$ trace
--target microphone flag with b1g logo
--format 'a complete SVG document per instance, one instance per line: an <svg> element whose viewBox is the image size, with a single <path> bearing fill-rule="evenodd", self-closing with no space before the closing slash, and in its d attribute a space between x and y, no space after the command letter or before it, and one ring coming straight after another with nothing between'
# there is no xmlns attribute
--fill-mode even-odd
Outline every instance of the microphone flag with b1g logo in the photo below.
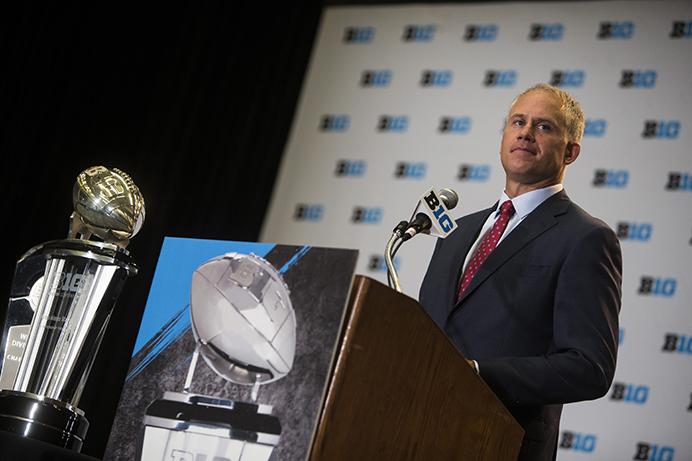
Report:
<svg viewBox="0 0 692 461"><path fill-rule="evenodd" d="M424 233L441 238L445 238L458 227L456 223L449 214L449 210L454 208L457 205L458 199L457 193L450 189L443 189L438 193L430 187L421 197L411 217L409 229L414 228L416 231L411 234L408 230L407 232L411 237L417 233Z"/></svg>

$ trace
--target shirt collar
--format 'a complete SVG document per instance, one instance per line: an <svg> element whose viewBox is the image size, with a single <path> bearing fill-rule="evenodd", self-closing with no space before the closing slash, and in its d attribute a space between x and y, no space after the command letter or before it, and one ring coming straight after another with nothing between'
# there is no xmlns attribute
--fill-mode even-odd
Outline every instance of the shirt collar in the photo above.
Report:
<svg viewBox="0 0 692 461"><path fill-rule="evenodd" d="M515 210L515 216L521 219L530 213L551 196L563 190L564 186L561 183L535 190L529 191L511 199L506 195L505 191L502 192L496 210L496 215L499 210L500 205L507 200L511 200Z"/></svg>

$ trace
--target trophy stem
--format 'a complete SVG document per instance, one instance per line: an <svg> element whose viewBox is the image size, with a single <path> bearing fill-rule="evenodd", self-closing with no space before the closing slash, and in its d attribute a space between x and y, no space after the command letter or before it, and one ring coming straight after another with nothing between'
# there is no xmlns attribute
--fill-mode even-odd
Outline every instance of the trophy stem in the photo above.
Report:
<svg viewBox="0 0 692 461"><path fill-rule="evenodd" d="M197 348L195 348L188 371L184 385L183 390L184 393L189 393L191 387L192 381L196 366L199 355L199 352Z"/></svg>

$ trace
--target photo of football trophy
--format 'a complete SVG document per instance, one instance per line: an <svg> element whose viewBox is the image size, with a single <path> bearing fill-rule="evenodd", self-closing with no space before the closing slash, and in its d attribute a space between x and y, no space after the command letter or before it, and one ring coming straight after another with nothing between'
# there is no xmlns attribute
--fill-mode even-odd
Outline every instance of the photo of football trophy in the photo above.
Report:
<svg viewBox="0 0 692 461"><path fill-rule="evenodd" d="M253 254L228 253L211 259L197 268L192 275L190 298L191 329L195 339L195 348L182 392L165 392L163 398L155 401L148 407L144 419L145 427L140 460L196 459L202 455L210 459L220 459L232 461L267 461L279 441L281 430L280 420L272 415L272 406L256 403L260 385L278 380L286 376L292 369L296 346L296 321L289 291L280 274L269 262ZM217 375L234 384L252 387L253 402L243 402L190 393L194 373L199 355Z"/></svg>

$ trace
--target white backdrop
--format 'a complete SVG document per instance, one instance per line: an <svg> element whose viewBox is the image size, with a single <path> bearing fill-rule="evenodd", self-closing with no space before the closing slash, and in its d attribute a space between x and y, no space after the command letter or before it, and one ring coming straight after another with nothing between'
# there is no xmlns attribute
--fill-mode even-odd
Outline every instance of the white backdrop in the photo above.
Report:
<svg viewBox="0 0 692 461"><path fill-rule="evenodd" d="M504 117L514 96L535 82L550 82L566 88L581 101L588 121L580 158L568 169L564 187L572 199L614 228L621 237L624 261L623 299L619 360L614 385L604 399L565 406L561 429L559 460L692 460L692 260L692 3L679 1L610 1L600 2L334 7L325 10L261 239L270 242L356 248L361 250L357 271L387 283L381 254L395 224L409 216L425 189L452 187L462 199L452 214L458 217L488 206L496 200L504 184L498 152ZM431 236L418 236L400 249L396 263L404 291L415 298L435 242Z"/></svg>

